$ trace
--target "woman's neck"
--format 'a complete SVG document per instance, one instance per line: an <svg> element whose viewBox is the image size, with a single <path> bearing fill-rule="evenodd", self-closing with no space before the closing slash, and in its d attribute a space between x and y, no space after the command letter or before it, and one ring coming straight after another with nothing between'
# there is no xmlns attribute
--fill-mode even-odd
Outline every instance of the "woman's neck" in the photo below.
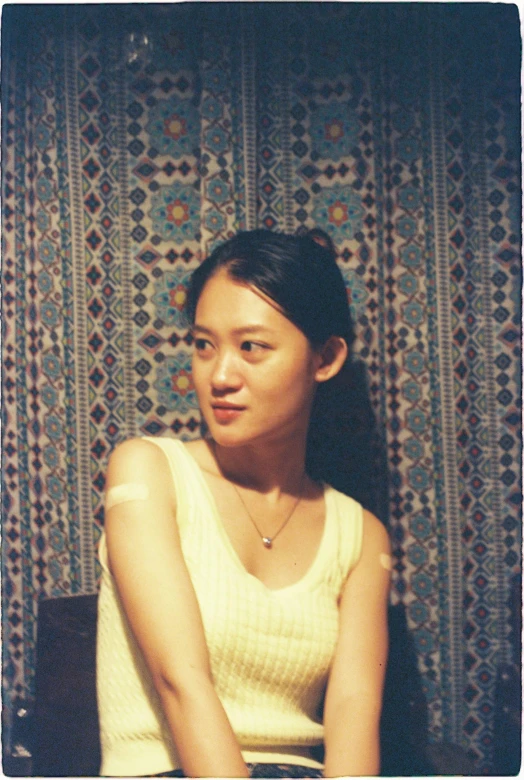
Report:
<svg viewBox="0 0 524 780"><path fill-rule="evenodd" d="M210 445L219 471L223 477L241 486L269 495L277 501L282 493L297 495L302 489L304 482L306 444L305 436L298 436L293 439L264 445L255 444L238 447L222 447L213 441Z"/></svg>

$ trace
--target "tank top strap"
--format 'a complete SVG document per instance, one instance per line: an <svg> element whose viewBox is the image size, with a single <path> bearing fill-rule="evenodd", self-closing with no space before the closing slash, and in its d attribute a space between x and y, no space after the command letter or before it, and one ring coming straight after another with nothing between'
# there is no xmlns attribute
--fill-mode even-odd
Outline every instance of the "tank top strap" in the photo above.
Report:
<svg viewBox="0 0 524 780"><path fill-rule="evenodd" d="M156 445L163 450L169 464L174 487L177 511L177 520L181 533L184 529L184 523L188 521L192 497L201 491L193 460L187 451L182 441L177 439L157 437L142 437L146 440Z"/></svg>
<svg viewBox="0 0 524 780"><path fill-rule="evenodd" d="M341 583L343 583L360 558L362 548L363 528L363 508L357 501L330 487L329 492L330 503L333 508L333 532L330 539L332 560L336 560L338 565L338 574Z"/></svg>

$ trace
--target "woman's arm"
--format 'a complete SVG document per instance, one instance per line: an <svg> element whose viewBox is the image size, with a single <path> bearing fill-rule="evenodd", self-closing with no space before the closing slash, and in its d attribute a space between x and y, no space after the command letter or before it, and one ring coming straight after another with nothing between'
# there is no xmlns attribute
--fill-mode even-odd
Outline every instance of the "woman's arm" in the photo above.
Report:
<svg viewBox="0 0 524 780"><path fill-rule="evenodd" d="M377 518L365 510L364 515L363 545L360 559L348 578L341 600L339 637L327 691L324 715L326 753L324 775L328 777L378 775L380 768L379 728L388 643L387 630L387 608L390 580L390 547L387 532Z"/></svg>
<svg viewBox="0 0 524 780"><path fill-rule="evenodd" d="M144 485L149 496L143 500L131 500L113 506L106 513L106 534L110 567L131 628L145 659L161 701L185 774L194 777L210 776L229 777L249 776L236 739L224 710L214 688L199 606L182 553L176 518L174 488L169 466L164 453L153 443L136 439L121 444L111 456L106 481L106 494L113 487L125 484Z"/></svg>

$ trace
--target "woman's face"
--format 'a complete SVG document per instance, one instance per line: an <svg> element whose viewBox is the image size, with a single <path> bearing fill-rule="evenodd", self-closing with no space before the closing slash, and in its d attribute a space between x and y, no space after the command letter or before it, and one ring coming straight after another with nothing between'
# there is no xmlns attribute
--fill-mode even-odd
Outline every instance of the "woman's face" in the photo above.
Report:
<svg viewBox="0 0 524 780"><path fill-rule="evenodd" d="M316 386L315 373L321 357L313 350L304 334L292 323L259 291L233 279L224 268L208 279L197 304L194 327L195 347L193 362L193 377L201 409L214 441L223 446L240 446L262 441L279 441L307 431L310 409Z"/></svg>

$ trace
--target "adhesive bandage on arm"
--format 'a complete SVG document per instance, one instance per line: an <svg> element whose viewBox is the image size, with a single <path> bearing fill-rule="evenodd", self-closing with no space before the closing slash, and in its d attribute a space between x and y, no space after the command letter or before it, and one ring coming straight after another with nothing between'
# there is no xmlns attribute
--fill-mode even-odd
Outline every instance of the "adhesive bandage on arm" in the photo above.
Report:
<svg viewBox="0 0 524 780"><path fill-rule="evenodd" d="M139 500L148 500L150 493L148 486L143 483L125 483L111 488L106 492L105 507L106 511L119 504L130 501Z"/></svg>
<svg viewBox="0 0 524 780"><path fill-rule="evenodd" d="M382 567L388 571L391 571L392 567L392 561L391 556L385 553L381 553L379 556L379 560Z"/></svg>

